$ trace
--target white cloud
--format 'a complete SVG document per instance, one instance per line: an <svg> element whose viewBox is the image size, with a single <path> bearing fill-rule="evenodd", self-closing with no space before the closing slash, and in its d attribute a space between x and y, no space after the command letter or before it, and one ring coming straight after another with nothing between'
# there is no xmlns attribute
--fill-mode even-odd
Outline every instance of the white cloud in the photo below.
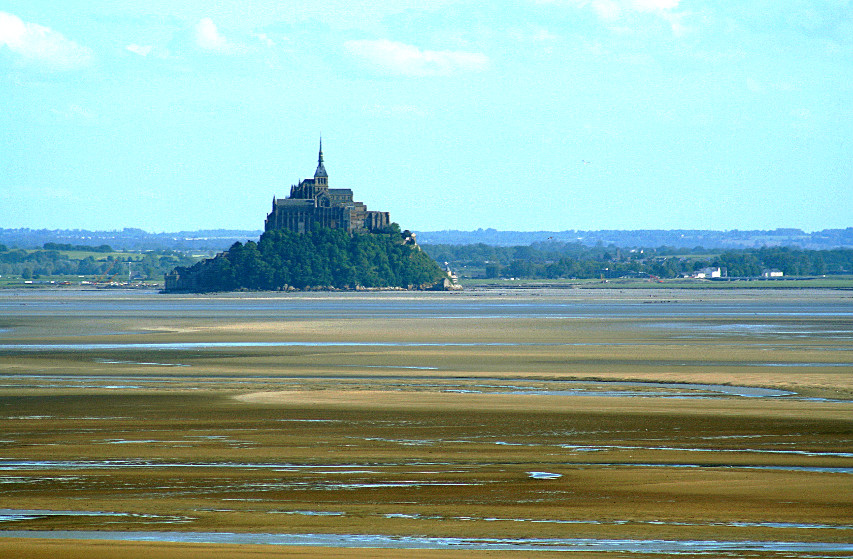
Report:
<svg viewBox="0 0 853 559"><path fill-rule="evenodd" d="M595 11L602 19L611 20L617 19L622 15L623 9L623 3L617 0L592 0L594 1L590 4Z"/></svg>
<svg viewBox="0 0 853 559"><path fill-rule="evenodd" d="M76 104L70 104L67 108L61 109L51 109L51 113L65 120L80 120L89 121L95 118L93 114L81 106Z"/></svg>
<svg viewBox="0 0 853 559"><path fill-rule="evenodd" d="M234 54L243 50L243 46L230 42L221 34L211 18L205 17L200 20L194 27L194 36L196 45L203 50L225 54Z"/></svg>
<svg viewBox="0 0 853 559"><path fill-rule="evenodd" d="M609 20L618 19L633 12L654 13L661 15L670 12L678 7L680 0L591 0L589 4L601 18ZM588 3L583 1L576 4L586 5Z"/></svg>
<svg viewBox="0 0 853 559"><path fill-rule="evenodd" d="M590 7L596 11L601 17L616 17L627 11L651 12L673 10L677 8L681 0L534 0L538 3L547 4L566 4L581 8Z"/></svg>
<svg viewBox="0 0 853 559"><path fill-rule="evenodd" d="M508 34L513 40L527 42L549 43L558 40L560 37L549 30L541 27L528 25L524 27L515 27L509 29Z"/></svg>
<svg viewBox="0 0 853 559"><path fill-rule="evenodd" d="M91 50L68 39L59 32L38 24L23 21L16 16L5 12L0 12L0 47L4 46L17 55L20 61L26 64L33 64L56 70L66 70L81 67L90 63L93 55Z"/></svg>
<svg viewBox="0 0 853 559"><path fill-rule="evenodd" d="M552 41L558 39L558 35L555 34L546 29L542 28L535 31L531 34L531 38L536 41Z"/></svg>
<svg viewBox="0 0 853 559"><path fill-rule="evenodd" d="M683 22L685 13L665 12L660 16L668 22L674 35L678 37L682 36L690 30Z"/></svg>
<svg viewBox="0 0 853 559"><path fill-rule="evenodd" d="M265 33L254 33L253 36L268 47L275 46L276 43Z"/></svg>
<svg viewBox="0 0 853 559"><path fill-rule="evenodd" d="M756 79L752 77L746 77L746 85L748 90L753 93L760 93L764 92L764 87L761 82Z"/></svg>
<svg viewBox="0 0 853 559"><path fill-rule="evenodd" d="M647 12L652 11L659 11L672 10L678 7L680 0L629 0L629 6L634 10Z"/></svg>
<svg viewBox="0 0 853 559"><path fill-rule="evenodd" d="M152 51L153 47L152 45L143 46L135 44L131 44L126 46L126 50L134 53L144 57L148 55Z"/></svg>
<svg viewBox="0 0 853 559"><path fill-rule="evenodd" d="M346 42L345 47L349 52L376 70L393 74L420 77L429 76L449 75L458 72L475 72L487 69L489 62L488 56L480 53L457 51L440 51L422 50L415 46L383 39L378 40L355 40Z"/></svg>
<svg viewBox="0 0 853 559"><path fill-rule="evenodd" d="M623 20L635 14L650 14L660 17L669 23L675 35L680 35L687 31L681 20L681 14L675 12L682 0L535 0L540 3L557 4L565 4L580 8L591 8L601 19L611 23Z"/></svg>
<svg viewBox="0 0 853 559"><path fill-rule="evenodd" d="M780 81L776 82L764 81L760 81L756 78L752 76L747 76L745 80L745 84L748 91L752 93L783 92L797 91L797 86L789 81Z"/></svg>
<svg viewBox="0 0 853 559"><path fill-rule="evenodd" d="M365 112L374 117L399 117L404 116L425 117L429 115L423 108L413 105L402 104L390 105L378 105L368 106L364 108Z"/></svg>

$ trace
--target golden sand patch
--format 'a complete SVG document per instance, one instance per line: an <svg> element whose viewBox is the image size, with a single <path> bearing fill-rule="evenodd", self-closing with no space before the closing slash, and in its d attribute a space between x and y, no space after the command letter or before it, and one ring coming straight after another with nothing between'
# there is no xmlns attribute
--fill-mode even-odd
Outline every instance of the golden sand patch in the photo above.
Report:
<svg viewBox="0 0 853 559"><path fill-rule="evenodd" d="M614 413L630 413L771 417L793 417L853 420L853 409L847 403L715 398L699 399L665 399L649 397L615 397L544 395L486 394L420 391L344 390L308 390L304 391L266 391L239 395L234 397L243 403L297 407L325 407L329 408L427 410L433 411L456 410L508 411L538 413L581 412Z"/></svg>

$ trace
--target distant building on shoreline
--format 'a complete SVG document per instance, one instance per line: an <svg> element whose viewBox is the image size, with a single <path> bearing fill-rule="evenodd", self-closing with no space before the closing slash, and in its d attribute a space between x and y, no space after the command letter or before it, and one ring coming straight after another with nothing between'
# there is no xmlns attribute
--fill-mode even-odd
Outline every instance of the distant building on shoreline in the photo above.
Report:
<svg viewBox="0 0 853 559"><path fill-rule="evenodd" d="M290 197L283 199L273 198L272 209L265 220L265 231L284 229L299 233L311 231L315 227L340 228L349 232L360 231L372 232L384 229L390 224L389 212L369 211L364 204L353 200L353 193L352 189L336 188L329 188L328 177L324 164L321 138L317 167L313 178L306 179L291 187Z"/></svg>
<svg viewBox="0 0 853 559"><path fill-rule="evenodd" d="M727 269L719 267L706 267L695 271L690 277L696 279L709 279L716 278L727 277Z"/></svg>

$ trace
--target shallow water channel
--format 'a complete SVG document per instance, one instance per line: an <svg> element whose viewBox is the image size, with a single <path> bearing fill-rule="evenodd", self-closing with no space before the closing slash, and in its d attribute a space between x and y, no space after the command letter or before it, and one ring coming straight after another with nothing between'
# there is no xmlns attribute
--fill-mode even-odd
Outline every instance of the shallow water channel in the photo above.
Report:
<svg viewBox="0 0 853 559"><path fill-rule="evenodd" d="M630 397L691 398L703 398L719 395L749 398L766 398L797 397L795 392L764 387L698 383L683 383L643 381L571 380L535 380L534 385L530 385L531 379L520 377L477 377L466 382L456 383L449 381L431 385L428 381L436 381L435 377L408 374L404 376L383 375L383 381L397 384L397 389L420 388L430 387L442 392L528 395ZM17 374L0 373L0 387L21 388L44 386L33 382L52 383L57 387L64 385L111 389L143 389L154 385L190 382L201 385L227 381L252 384L274 380L279 382L305 380L305 375L295 376L281 374L274 377L244 376L218 377L214 379L171 372L168 376L136 373L122 376L104 375L62 375L39 373ZM359 379L370 380L376 377L352 374L345 376L323 375L324 380L354 381ZM141 363L114 361L106 364L129 364L159 366L189 367L183 364Z"/></svg>
<svg viewBox="0 0 853 559"><path fill-rule="evenodd" d="M491 550L582 552L611 552L665 554L703 554L745 552L771 552L806 553L810 558L837 557L839 553L853 553L853 544L838 543L773 541L660 540L569 538L492 538L412 537L365 534L282 534L171 532L111 532L89 531L13 531L0 532L0 537L12 537L58 539L76 539L189 543L249 544L332 547L345 548Z"/></svg>

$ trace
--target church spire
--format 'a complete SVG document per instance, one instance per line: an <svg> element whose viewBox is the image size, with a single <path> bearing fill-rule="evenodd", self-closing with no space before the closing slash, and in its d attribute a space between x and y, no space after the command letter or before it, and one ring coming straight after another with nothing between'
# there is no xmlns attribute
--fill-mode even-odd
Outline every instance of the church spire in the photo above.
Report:
<svg viewBox="0 0 853 559"><path fill-rule="evenodd" d="M328 179L328 176L324 166L324 161L322 147L322 137L320 137L319 153L318 158L318 164L317 168L315 172L315 179L322 178ZM327 180L321 181L324 185L327 181Z"/></svg>

